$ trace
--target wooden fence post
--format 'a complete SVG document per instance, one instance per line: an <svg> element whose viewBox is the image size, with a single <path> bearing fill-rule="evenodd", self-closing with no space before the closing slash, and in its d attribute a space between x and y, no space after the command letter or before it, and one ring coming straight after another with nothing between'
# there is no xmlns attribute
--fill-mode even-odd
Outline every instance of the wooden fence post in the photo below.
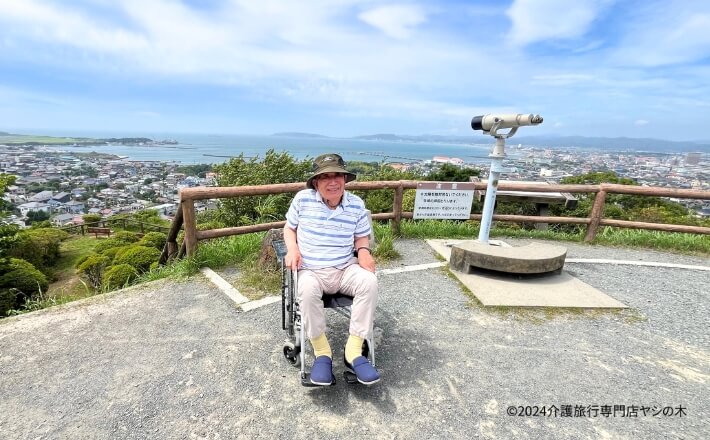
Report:
<svg viewBox="0 0 710 440"><path fill-rule="evenodd" d="M604 207L606 195L606 191L600 187L600 189L595 196L594 203L590 215L590 220L584 240L586 242L590 242L594 240L603 214Z"/></svg>
<svg viewBox="0 0 710 440"><path fill-rule="evenodd" d="M185 234L184 235L184 243L187 257L194 255L197 249L198 242L197 241L197 236L195 212L194 201L190 199L182 200L183 216L183 222Z"/></svg>
<svg viewBox="0 0 710 440"><path fill-rule="evenodd" d="M403 187L401 183L395 188L393 203L393 210L394 218L392 223L392 227L394 235L400 235L400 227L403 199Z"/></svg>

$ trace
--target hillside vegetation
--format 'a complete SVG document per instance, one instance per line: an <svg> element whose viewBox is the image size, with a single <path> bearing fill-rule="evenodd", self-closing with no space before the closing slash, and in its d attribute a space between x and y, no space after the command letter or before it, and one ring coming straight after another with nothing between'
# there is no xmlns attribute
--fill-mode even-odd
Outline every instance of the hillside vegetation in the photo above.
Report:
<svg viewBox="0 0 710 440"><path fill-rule="evenodd" d="M220 267L235 264L243 275L242 282L257 295L278 290L278 275L258 266L256 262L263 233L218 239L200 245L196 256L159 267L157 262L167 236L160 232L139 233L116 227L110 238L80 237L52 227L45 221L35 221L31 228L23 230L11 225L0 225L0 317L48 306L112 290L136 283L166 277L183 277L196 273L201 266ZM287 153L278 153L268 150L263 159L239 156L215 167L219 186L256 185L305 181L311 172L311 161L299 161ZM202 230L283 220L293 194L280 194L223 200L218 209L201 212L197 216L198 229ZM667 199L613 194L608 196L604 214L605 218L691 225L710 226L710 220L696 218L683 206ZM601 228L594 243L645 247L710 255L710 236L701 235ZM347 166L358 175L358 180L405 180L468 181L470 176L479 176L480 170L449 165L414 171L400 171L382 163L352 162ZM477 236L479 223L474 221L407 221L402 222L400 236L422 238L469 238ZM548 231L536 231L534 225L497 223L490 236L510 236L582 241L585 227L573 225L551 225ZM393 190L356 191L373 213L392 212ZM374 252L379 260L398 257L393 245L395 238L387 224L376 224L377 246ZM636 184L611 172L595 172L566 179L561 183L594 184L607 182L629 185ZM581 194L576 209L570 210L557 206L551 208L551 214L561 216L589 217L594 194ZM531 203L498 203L496 212L506 214L535 215L535 206ZM169 225L150 209L127 217L144 222ZM403 209L411 212L414 208L415 190L404 192ZM14 182L14 176L0 175L0 197L6 187ZM474 201L471 211L480 213L482 207ZM208 169L196 165L191 170L203 173ZM86 215L86 222L102 220Z"/></svg>

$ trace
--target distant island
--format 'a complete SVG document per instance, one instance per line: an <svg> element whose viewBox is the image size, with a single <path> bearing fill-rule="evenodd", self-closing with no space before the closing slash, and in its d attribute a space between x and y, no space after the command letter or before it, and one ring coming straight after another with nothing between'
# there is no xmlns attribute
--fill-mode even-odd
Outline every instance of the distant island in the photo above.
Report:
<svg viewBox="0 0 710 440"><path fill-rule="evenodd" d="M695 151L710 152L710 141L675 141L647 138L638 138L618 137L614 138L604 137L562 136L515 136L509 141L510 145L522 144L528 146L559 148L575 148L623 151L672 152L690 152ZM471 135L463 136L453 136L428 134L418 135L401 135L389 133L383 133L355 136L348 139L375 141L396 142L444 143L453 144L485 144L493 142L491 138L478 132L471 132ZM308 133L289 132L287 133L277 133L272 136L308 138L332 138L324 135Z"/></svg>
<svg viewBox="0 0 710 440"><path fill-rule="evenodd" d="M298 132L278 132L280 133L275 133L270 136L281 137L304 138L331 138L328 136L318 134Z"/></svg>
<svg viewBox="0 0 710 440"><path fill-rule="evenodd" d="M657 153L699 152L710 153L710 141L675 141L647 138L563 136L515 136L508 141L509 146L521 144L526 147L551 148L575 148L625 152L629 151ZM87 146L110 145L138 146L153 145L176 145L180 143L174 139L158 140L142 137L106 138L62 137L12 134L0 130L0 145L33 147L38 146ZM424 143L434 144L438 143L453 144L493 144L492 138L477 132L462 136L424 134L420 135L401 135L389 133L382 133L339 138L307 132L278 132L270 136L277 137L310 139L348 139L370 141Z"/></svg>
<svg viewBox="0 0 710 440"><path fill-rule="evenodd" d="M157 141L149 138L140 137L110 138L60 137L29 135L13 134L5 132L0 132L0 145L15 146L41 146L45 145L60 146L93 146L105 144L114 145L174 145L179 143L175 140L171 139L161 140Z"/></svg>

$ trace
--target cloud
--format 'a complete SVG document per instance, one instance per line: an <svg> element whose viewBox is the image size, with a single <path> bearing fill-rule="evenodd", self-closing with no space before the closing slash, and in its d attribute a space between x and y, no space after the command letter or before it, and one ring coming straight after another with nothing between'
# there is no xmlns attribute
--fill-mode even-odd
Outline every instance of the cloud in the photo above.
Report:
<svg viewBox="0 0 710 440"><path fill-rule="evenodd" d="M524 46L538 41L572 39L584 35L593 23L605 9L609 1L585 0L575 0L573 4L566 0L515 0L506 13L512 22L512 26L508 36L513 45Z"/></svg>
<svg viewBox="0 0 710 440"><path fill-rule="evenodd" d="M634 122L635 127L636 126L644 126L649 124L649 121L643 119L639 119Z"/></svg>
<svg viewBox="0 0 710 440"><path fill-rule="evenodd" d="M370 25L380 30L389 36L398 39L407 39L412 33L416 26L426 21L426 16L420 7L415 6L403 5L391 5L371 9L358 15L360 19Z"/></svg>
<svg viewBox="0 0 710 440"><path fill-rule="evenodd" d="M156 118L161 117L161 114L157 112L146 110L139 110L132 113L135 115L141 117Z"/></svg>
<svg viewBox="0 0 710 440"><path fill-rule="evenodd" d="M707 31L710 26L710 2L669 1L660 3L651 3L639 8L638 12L625 28L618 47L613 50L609 59L618 65L647 67L699 62L710 57L710 32ZM670 15L667 11L674 11Z"/></svg>
<svg viewBox="0 0 710 440"><path fill-rule="evenodd" d="M472 115L496 112L541 112L552 129L554 120L565 120L565 130L571 131L581 124L604 126L598 122L611 114L642 115L650 120L684 111L692 117L686 124L695 126L710 104L709 38L710 2L648 1L631 4L610 1L516 0L508 9L495 1L476 6L463 2L426 3L422 0L395 0L391 3L371 0L211 0L208 5L185 0L21 0L0 0L0 83L23 93L9 93L0 89L0 103L28 109L25 113L40 120L49 106L32 106L32 96L75 108L75 115L96 108L118 109L135 117L135 110L160 110L160 118L143 117L147 124L154 119L170 123L178 112L188 121L191 109L208 107L220 115L205 113L204 121L217 118L249 120L287 108L297 109L302 120L325 116L345 127L364 119L409 122L411 131L454 126L466 129ZM518 47L501 47L506 38ZM624 120L625 128L631 130L634 123Z"/></svg>
<svg viewBox="0 0 710 440"><path fill-rule="evenodd" d="M109 23L102 23L86 14L64 7L56 7L40 2L30 0L15 2L7 1L0 1L0 22L4 22L4 26L16 30L18 36L23 34L32 39L57 44L67 44L74 47L113 53L126 53L146 48L147 40L138 34L113 26Z"/></svg>
<svg viewBox="0 0 710 440"><path fill-rule="evenodd" d="M533 75L531 79L533 83L537 84L552 85L552 86L569 85L573 84L593 81L596 77L594 75L586 74L579 74L563 73L561 74L551 74Z"/></svg>

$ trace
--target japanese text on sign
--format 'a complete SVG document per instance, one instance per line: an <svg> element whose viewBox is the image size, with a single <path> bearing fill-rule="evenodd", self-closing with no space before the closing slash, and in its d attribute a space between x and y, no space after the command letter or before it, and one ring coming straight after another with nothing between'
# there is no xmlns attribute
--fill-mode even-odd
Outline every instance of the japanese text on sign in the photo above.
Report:
<svg viewBox="0 0 710 440"><path fill-rule="evenodd" d="M471 211L473 199L473 185L462 183L420 183L416 192L415 205L413 219L469 219Z"/></svg>

